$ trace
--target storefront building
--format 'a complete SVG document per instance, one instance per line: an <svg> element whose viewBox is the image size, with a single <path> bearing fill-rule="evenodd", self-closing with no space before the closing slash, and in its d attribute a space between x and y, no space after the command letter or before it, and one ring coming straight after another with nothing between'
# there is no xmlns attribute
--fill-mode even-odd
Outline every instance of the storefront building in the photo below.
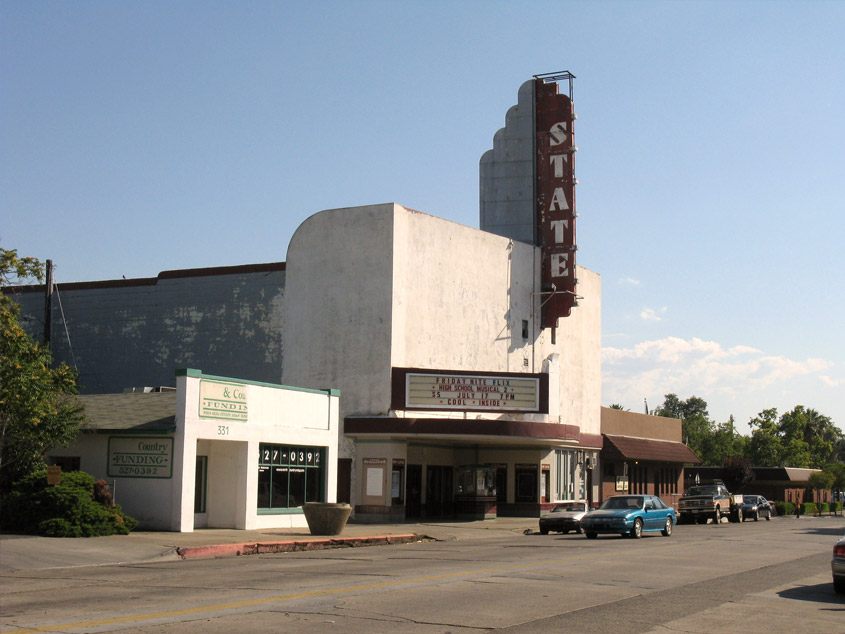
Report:
<svg viewBox="0 0 845 634"><path fill-rule="evenodd" d="M74 446L51 450L46 459L64 470L80 469L109 484L117 502L143 529L190 532L197 528L257 529L307 526L301 508L305 501L333 501L336 495L339 398L337 390L309 390L207 375L197 370L177 371L176 388L156 391L82 396L86 409L86 429Z"/></svg>
<svg viewBox="0 0 845 634"><path fill-rule="evenodd" d="M601 453L601 483L602 499L612 495L627 494L650 494L660 496L667 504L676 506L677 501L684 491L685 465L699 465L702 461L682 441L682 422L678 419L654 416L601 407L603 446Z"/></svg>

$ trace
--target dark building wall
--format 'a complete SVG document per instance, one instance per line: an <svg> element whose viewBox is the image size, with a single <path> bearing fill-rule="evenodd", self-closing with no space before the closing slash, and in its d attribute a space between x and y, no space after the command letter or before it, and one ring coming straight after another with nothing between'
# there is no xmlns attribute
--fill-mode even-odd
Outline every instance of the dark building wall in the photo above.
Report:
<svg viewBox="0 0 845 634"><path fill-rule="evenodd" d="M52 348L55 359L79 368L82 393L118 393L129 387L152 386L175 386L174 369L187 367L200 369L205 373L275 383L281 380L283 347L282 312L285 284L285 263L265 264L163 272L156 278L61 284L52 301ZM21 304L23 321L30 334L40 341L44 331L44 286L14 288L12 295Z"/></svg>

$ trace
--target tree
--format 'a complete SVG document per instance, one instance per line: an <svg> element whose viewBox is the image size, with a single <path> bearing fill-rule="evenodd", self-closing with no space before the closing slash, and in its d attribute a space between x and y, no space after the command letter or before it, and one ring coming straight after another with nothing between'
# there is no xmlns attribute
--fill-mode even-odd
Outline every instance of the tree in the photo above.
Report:
<svg viewBox="0 0 845 634"><path fill-rule="evenodd" d="M619 410L630 411L623 407L623 405L616 403L614 403L609 406L609 409Z"/></svg>
<svg viewBox="0 0 845 634"><path fill-rule="evenodd" d="M748 439L736 431L733 416L731 416L728 421L711 427L711 432L704 440L703 448L704 453L699 455L705 465L715 466L724 464L726 459L746 455Z"/></svg>
<svg viewBox="0 0 845 634"><path fill-rule="evenodd" d="M829 490L832 488L834 481L834 477L831 473L823 471L815 472L810 475L808 479L808 484L810 488L814 490L816 502L820 499L818 492L824 490Z"/></svg>
<svg viewBox="0 0 845 634"><path fill-rule="evenodd" d="M684 441L694 453L700 457L707 455L707 445L713 432L713 422L708 418L707 403L699 397L693 396L682 402L675 394L667 394L664 398L664 403L654 411L655 415L680 419L682 423L682 435Z"/></svg>
<svg viewBox="0 0 845 634"><path fill-rule="evenodd" d="M749 421L749 425L752 429L751 437L748 446L748 457L754 466L763 467L769 467L782 466L783 447L779 434L777 422L777 409L771 408L763 411Z"/></svg>
<svg viewBox="0 0 845 634"><path fill-rule="evenodd" d="M43 465L43 455L49 448L70 444L77 436L83 416L82 404L74 396L77 392L77 379L75 371L63 363L55 367L49 350L35 342L23 329L20 323L20 306L5 292L0 294L0 492L8 491L15 481ZM40 282L43 278L43 266L36 258L19 257L16 250L0 249L0 277L4 287L34 279Z"/></svg>
<svg viewBox="0 0 845 634"><path fill-rule="evenodd" d="M724 459L721 472L722 478L728 488L732 493L736 493L747 483L752 480L754 476L750 461L743 457L739 456L735 456Z"/></svg>
<svg viewBox="0 0 845 634"><path fill-rule="evenodd" d="M829 464L824 467L824 472L829 473L833 479L831 487L837 494L836 500L842 501L841 494L844 489L845 491L845 463L839 462Z"/></svg>

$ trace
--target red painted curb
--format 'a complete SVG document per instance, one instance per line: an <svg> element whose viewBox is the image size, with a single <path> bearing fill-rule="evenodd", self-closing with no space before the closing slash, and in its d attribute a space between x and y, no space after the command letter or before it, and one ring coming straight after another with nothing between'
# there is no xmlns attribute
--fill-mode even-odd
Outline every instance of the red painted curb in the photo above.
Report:
<svg viewBox="0 0 845 634"><path fill-rule="evenodd" d="M176 549L177 555L183 559L214 558L219 557L259 554L316 550L336 548L408 543L425 539L425 535L409 534L362 537L336 537L307 539L273 542L261 542L226 544L190 547L180 547Z"/></svg>

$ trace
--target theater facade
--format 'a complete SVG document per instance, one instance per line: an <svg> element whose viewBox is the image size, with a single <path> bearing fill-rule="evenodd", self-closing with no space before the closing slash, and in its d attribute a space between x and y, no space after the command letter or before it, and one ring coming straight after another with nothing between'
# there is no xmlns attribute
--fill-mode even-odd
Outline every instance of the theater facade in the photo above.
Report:
<svg viewBox="0 0 845 634"><path fill-rule="evenodd" d="M536 516L557 501L577 499L597 503L604 493L600 457L603 444L601 417L601 283L599 274L577 264L572 76L565 72L527 80L480 164L480 230L392 203L325 210L305 219L291 238L284 262L165 272L152 279L87 282L13 289L34 332L44 329L45 290L62 294L51 310L54 357L80 368L86 394L112 394L140 386L170 386L180 393L171 440L182 465L166 477L179 496L177 531L197 526L260 527L297 525L300 506L262 507L263 469L292 466L262 462L263 446L318 447L324 466L316 498L352 503L355 521ZM186 368L200 368L205 376L233 377L257 394L265 389L327 395L331 413L309 409L291 416L283 404L262 410L262 419L230 427L238 433L218 435L202 421L194 427L214 437L186 437L180 450L178 416L188 417L194 398ZM207 455L208 481L226 463L221 481L238 481L227 516L198 512L197 460ZM95 476L112 478L122 492L168 488L166 483L140 483L107 467L109 449L101 445L99 458L87 461ZM151 516L146 526L160 526L160 518ZM206 449L225 459L213 461Z"/></svg>

